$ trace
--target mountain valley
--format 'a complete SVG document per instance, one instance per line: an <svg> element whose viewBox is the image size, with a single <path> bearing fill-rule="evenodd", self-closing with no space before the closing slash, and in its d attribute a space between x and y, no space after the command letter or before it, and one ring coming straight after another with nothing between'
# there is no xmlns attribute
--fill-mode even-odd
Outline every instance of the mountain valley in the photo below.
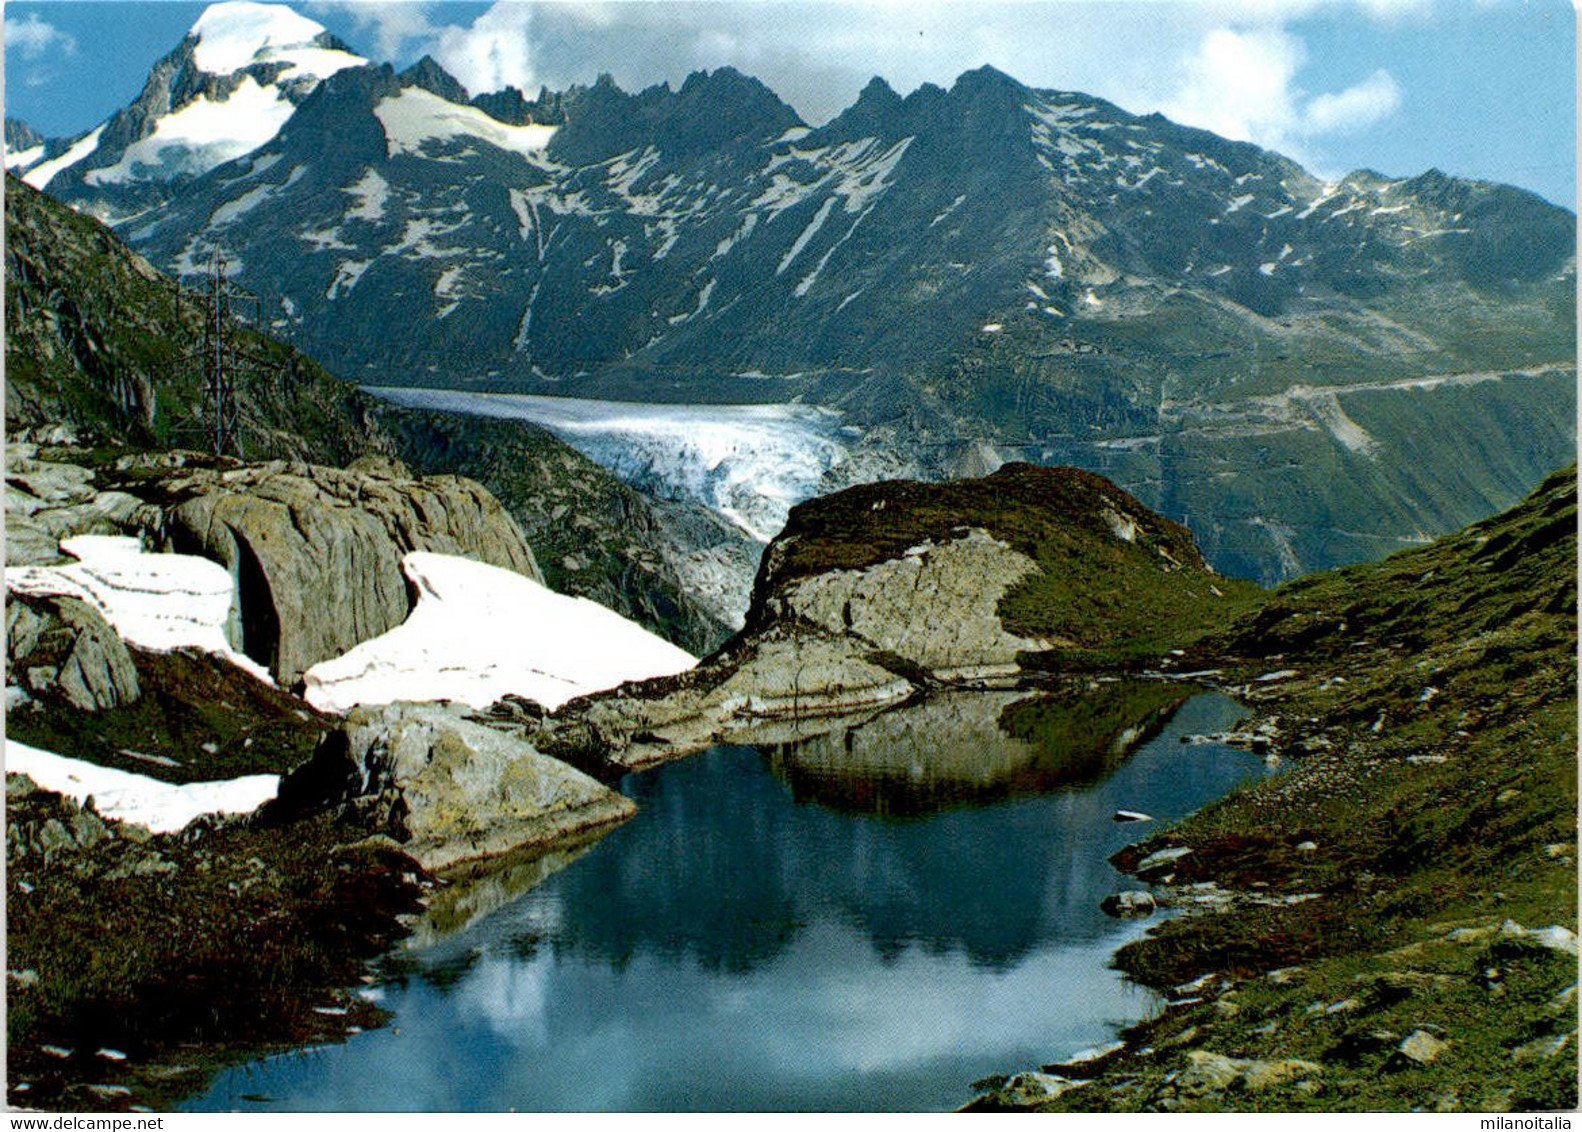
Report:
<svg viewBox="0 0 1582 1132"><path fill-rule="evenodd" d="M1198 1111L1564 1111L1577 1105L1576 216L1525 190L1443 174L1316 176L1282 155L1079 93L1033 88L988 65L901 96L880 77L820 126L731 66L629 93L608 76L563 89L471 91L430 56L398 71L284 4L221 0L153 68L135 101L74 137L5 119L7 1086L10 1105L48 1110L555 1109Z"/></svg>
<svg viewBox="0 0 1582 1132"><path fill-rule="evenodd" d="M115 117L71 165L17 167L61 199L111 221L137 250L190 282L222 248L232 276L260 297L270 327L354 382L654 403L808 404L840 413L852 458L825 490L880 475L977 475L1008 459L1080 466L1110 476L1152 507L1189 524L1219 569L1269 582L1411 545L1515 502L1575 446L1575 217L1519 190L1429 173L1397 180L1362 171L1326 184L1282 156L1073 93L1033 90L988 67L902 97L877 78L843 114L814 129L758 81L727 68L629 95L607 80L530 100L513 90L474 98L430 59L403 72L357 62L321 36L288 20L251 67L219 74L197 33L156 69L138 115ZM256 82L253 73L290 75L272 106L298 102L271 137L224 165L197 154L166 167L132 162L133 180L108 180L103 162L127 163L112 135L161 132L190 90Z"/></svg>

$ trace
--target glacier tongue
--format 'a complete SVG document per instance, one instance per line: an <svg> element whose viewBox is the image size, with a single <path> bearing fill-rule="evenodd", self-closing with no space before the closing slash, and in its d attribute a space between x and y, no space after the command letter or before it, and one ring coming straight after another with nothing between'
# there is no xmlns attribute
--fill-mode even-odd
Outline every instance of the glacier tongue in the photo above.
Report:
<svg viewBox="0 0 1582 1132"><path fill-rule="evenodd" d="M528 421L550 431L627 482L666 498L695 499L730 519L764 543L781 531L791 506L828 489L850 458L849 442L841 430L841 415L833 411L799 404L735 405L664 405L414 388L374 387L366 392L406 407Z"/></svg>

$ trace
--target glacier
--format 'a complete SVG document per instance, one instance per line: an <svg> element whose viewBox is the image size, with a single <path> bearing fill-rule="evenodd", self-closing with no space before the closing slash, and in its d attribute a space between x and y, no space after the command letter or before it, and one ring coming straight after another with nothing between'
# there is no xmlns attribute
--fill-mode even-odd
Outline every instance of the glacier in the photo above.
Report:
<svg viewBox="0 0 1582 1132"><path fill-rule="evenodd" d="M668 405L405 387L366 387L365 392L404 407L525 421L545 428L626 482L664 498L696 500L728 518L762 543L780 533L792 505L841 485L851 460L851 435L838 411L796 403L709 405Z"/></svg>

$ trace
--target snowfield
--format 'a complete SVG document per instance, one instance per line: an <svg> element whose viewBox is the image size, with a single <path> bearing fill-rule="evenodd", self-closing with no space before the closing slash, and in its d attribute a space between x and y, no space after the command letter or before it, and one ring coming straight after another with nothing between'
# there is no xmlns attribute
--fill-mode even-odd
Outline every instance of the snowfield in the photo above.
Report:
<svg viewBox="0 0 1582 1132"><path fill-rule="evenodd" d="M606 608L588 600L564 596L511 571L462 558L414 551L403 558L403 569L418 591L417 605L402 625L308 670L304 676L306 701L323 711L344 712L357 705L450 700L483 709L508 693L526 697L552 710L575 697L633 681L678 673L695 666L696 658Z"/></svg>
<svg viewBox="0 0 1582 1132"><path fill-rule="evenodd" d="M388 156L394 157L404 153L420 153L425 142L433 141L474 140L526 156L536 154L544 148L555 132L556 127L539 125L514 126L500 122L473 107L457 105L420 88L407 88L399 94L381 100L374 110L386 133Z"/></svg>
<svg viewBox="0 0 1582 1132"><path fill-rule="evenodd" d="M841 415L833 411L799 404L684 406L413 388L371 387L364 391L402 406L532 422L550 431L627 482L663 497L696 500L725 516L763 543L781 531L791 506L829 489L829 474L847 464L850 451L840 429Z"/></svg>
<svg viewBox="0 0 1582 1132"><path fill-rule="evenodd" d="M42 788L68 796L80 804L91 796L100 815L145 826L156 834L179 831L198 816L209 813L248 814L276 796L280 779L278 775L254 775L231 779L178 785L62 756L7 739L5 745L5 772L25 774Z"/></svg>
<svg viewBox="0 0 1582 1132"><path fill-rule="evenodd" d="M89 185L117 185L200 174L250 152L274 138L296 108L285 88L289 85L298 99L314 84L342 70L367 64L367 60L351 52L314 45L326 28L283 5L230 0L208 6L187 34L196 39L192 54L199 71L226 78L254 64L285 64L285 68L267 85L247 74L228 95L201 92L155 116L153 133L128 143L112 163L90 171L84 179ZM34 187L43 190L56 175L94 155L108 120L57 157L27 169L24 179Z"/></svg>
<svg viewBox="0 0 1582 1132"><path fill-rule="evenodd" d="M121 183L151 177L168 178L184 174L198 175L255 149L272 139L296 110L277 85L260 86L249 74L225 101L212 101L204 94L157 120L154 133L128 146L114 165L90 171L84 179L90 184Z"/></svg>
<svg viewBox="0 0 1582 1132"><path fill-rule="evenodd" d="M138 539L132 537L83 535L62 540L61 549L79 560L68 565L11 567L6 570L6 588L22 594L74 596L95 606L124 641L150 650L167 651L188 646L219 655L263 681L273 683L267 670L231 646L225 633L235 607L234 584L227 569L197 555L145 554Z"/></svg>
<svg viewBox="0 0 1582 1132"><path fill-rule="evenodd" d="M30 187L43 191L56 175L87 158L97 149L98 143L105 127L101 124L71 146L59 156L29 169L22 178Z"/></svg>

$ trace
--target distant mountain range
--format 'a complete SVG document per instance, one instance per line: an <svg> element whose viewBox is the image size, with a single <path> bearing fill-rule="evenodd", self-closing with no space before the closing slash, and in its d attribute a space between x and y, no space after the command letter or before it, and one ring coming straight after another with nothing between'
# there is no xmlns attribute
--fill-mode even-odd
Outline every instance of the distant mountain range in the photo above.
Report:
<svg viewBox="0 0 1582 1132"><path fill-rule="evenodd" d="M1327 184L1282 156L1073 93L1033 90L988 67L902 97L876 78L847 111L815 130L760 82L727 67L629 95L608 79L562 92L470 94L430 59L404 72L365 63L311 22L276 4L216 4L154 70L140 99L82 138L43 141L7 123L7 165L75 207L105 218L157 265L191 277L222 248L238 281L261 297L276 330L346 380L694 404L804 401L842 411L851 428L845 475L982 473L1006 458L1081 465L1110 476L1149 505L1189 525L1216 567L1265 579L1382 554L1506 507L1575 453L1575 216L1521 190L1430 173L1400 181L1364 171Z"/></svg>

